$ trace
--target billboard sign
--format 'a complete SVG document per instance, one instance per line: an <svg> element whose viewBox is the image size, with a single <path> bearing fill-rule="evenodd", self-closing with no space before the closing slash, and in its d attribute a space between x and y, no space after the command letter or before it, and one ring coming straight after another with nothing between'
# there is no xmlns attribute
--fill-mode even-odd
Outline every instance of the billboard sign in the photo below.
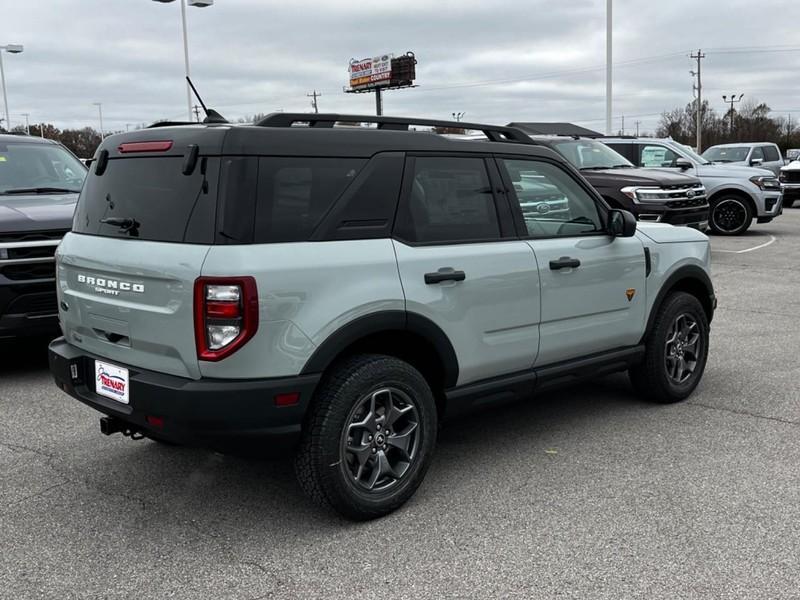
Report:
<svg viewBox="0 0 800 600"><path fill-rule="evenodd" d="M391 80L392 62L393 54L385 54L379 56L367 58L359 60L351 60L349 69L351 89L360 89L388 85Z"/></svg>

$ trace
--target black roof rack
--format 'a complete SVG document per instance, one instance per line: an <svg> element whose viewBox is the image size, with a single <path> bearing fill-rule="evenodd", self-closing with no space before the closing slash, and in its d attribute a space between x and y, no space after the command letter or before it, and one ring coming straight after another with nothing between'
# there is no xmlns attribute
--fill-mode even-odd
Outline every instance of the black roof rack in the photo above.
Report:
<svg viewBox="0 0 800 600"><path fill-rule="evenodd" d="M394 117L367 115L358 115L311 113L272 113L254 125L264 127L290 127L296 123L308 123L308 127L331 128L338 122L349 123L376 123L378 129L401 131L408 131L410 125L482 131L490 141L501 142L509 142L536 145L535 141L519 129L512 127L454 121L429 119L423 119L408 117Z"/></svg>
<svg viewBox="0 0 800 600"><path fill-rule="evenodd" d="M178 126L195 125L199 124L197 122L187 121L157 121L145 127L148 129L151 128Z"/></svg>

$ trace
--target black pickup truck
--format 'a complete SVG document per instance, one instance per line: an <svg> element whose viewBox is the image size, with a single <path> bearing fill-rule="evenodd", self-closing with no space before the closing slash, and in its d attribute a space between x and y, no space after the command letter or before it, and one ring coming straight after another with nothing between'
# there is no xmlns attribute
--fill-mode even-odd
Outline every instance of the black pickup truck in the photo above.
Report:
<svg viewBox="0 0 800 600"><path fill-rule="evenodd" d="M24 335L55 334L58 330L54 264L54 252L62 237L71 227L75 205L87 171L85 165L62 145L52 140L16 135L0 135L0 339Z"/></svg>
<svg viewBox="0 0 800 600"><path fill-rule="evenodd" d="M688 225L704 231L708 226L709 207L704 186L697 177L662 170L637 168L623 156L599 141L578 136L544 136L532 135L533 139L538 143L549 147L567 159L606 200L613 207L631 211L639 220L658 221L675 225Z"/></svg>

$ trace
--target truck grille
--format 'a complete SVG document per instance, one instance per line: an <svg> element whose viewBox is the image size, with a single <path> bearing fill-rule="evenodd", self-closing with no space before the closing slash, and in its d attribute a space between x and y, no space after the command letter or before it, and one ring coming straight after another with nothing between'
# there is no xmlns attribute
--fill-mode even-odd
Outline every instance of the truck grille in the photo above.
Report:
<svg viewBox="0 0 800 600"><path fill-rule="evenodd" d="M668 201L667 206L671 208L688 208L702 206L706 205L707 203L705 196L700 197L696 197L691 199Z"/></svg>
<svg viewBox="0 0 800 600"><path fill-rule="evenodd" d="M781 174L780 180L785 183L800 183L800 170L795 171L782 171Z"/></svg>
<svg viewBox="0 0 800 600"><path fill-rule="evenodd" d="M24 314L30 316L39 316L54 315L58 313L56 295L52 292L41 293L25 294L17 297L6 307L5 314Z"/></svg>
<svg viewBox="0 0 800 600"><path fill-rule="evenodd" d="M43 279L52 279L54 275L54 255L56 248L67 231L63 230L10 233L0 234L0 274L11 280L20 281Z"/></svg>

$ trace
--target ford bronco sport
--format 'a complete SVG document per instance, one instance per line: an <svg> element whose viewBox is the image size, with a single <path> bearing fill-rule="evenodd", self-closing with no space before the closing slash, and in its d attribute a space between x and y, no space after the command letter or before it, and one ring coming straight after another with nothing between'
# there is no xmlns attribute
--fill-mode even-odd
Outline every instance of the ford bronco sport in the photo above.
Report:
<svg viewBox="0 0 800 600"><path fill-rule="evenodd" d="M50 344L50 366L59 388L102 413L101 431L177 443L215 445L229 438L258 438L264 446L294 448L299 484L314 499L353 519L375 518L400 507L418 488L431 461L439 422L455 414L532 394L553 385L625 370L644 399L673 403L690 395L702 377L709 346L709 328L716 302L710 278L708 238L694 229L636 222L631 213L611 208L565 159L514 128L385 117L279 113L249 127L217 123L158 127L108 137L99 148L77 206L73 228L57 251L59 312L64 335ZM517 183L531 179L560 192L567 206L546 214L522 208ZM409 130L409 125L463 127L485 132L486 141L467 144L430 132ZM336 127L340 123L374 123L377 127Z"/></svg>

